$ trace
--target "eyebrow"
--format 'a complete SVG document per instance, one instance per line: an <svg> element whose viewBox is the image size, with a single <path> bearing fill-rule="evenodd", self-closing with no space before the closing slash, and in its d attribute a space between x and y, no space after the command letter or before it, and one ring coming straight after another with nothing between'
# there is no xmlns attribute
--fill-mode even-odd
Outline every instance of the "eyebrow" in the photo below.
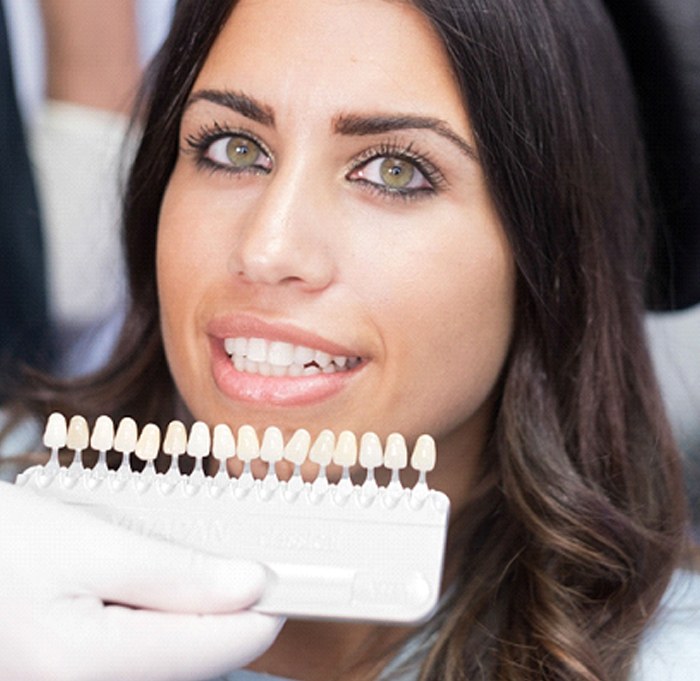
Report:
<svg viewBox="0 0 700 681"><path fill-rule="evenodd" d="M336 133L353 136L369 136L402 129L423 129L430 130L447 139L459 148L470 160L478 162L478 156L474 147L462 137L455 132L445 121L433 117L410 115L388 115L366 116L351 114L341 114L334 119L333 128Z"/></svg>
<svg viewBox="0 0 700 681"><path fill-rule="evenodd" d="M200 101L206 101L226 107L254 121L267 126L273 127L275 123L273 112L271 108L242 93L225 90L216 90L207 89L197 91L190 96L186 102L185 109Z"/></svg>
<svg viewBox="0 0 700 681"><path fill-rule="evenodd" d="M335 133L348 136L370 136L403 129L424 129L432 131L453 143L470 160L478 162L478 155L474 147L456 132L444 121L438 118L405 114L393 115L372 115L340 114L334 118L332 128ZM207 101L230 109L256 122L274 128L275 122L273 110L268 106L241 92L222 90L205 89L194 92L186 102L185 109L200 101Z"/></svg>

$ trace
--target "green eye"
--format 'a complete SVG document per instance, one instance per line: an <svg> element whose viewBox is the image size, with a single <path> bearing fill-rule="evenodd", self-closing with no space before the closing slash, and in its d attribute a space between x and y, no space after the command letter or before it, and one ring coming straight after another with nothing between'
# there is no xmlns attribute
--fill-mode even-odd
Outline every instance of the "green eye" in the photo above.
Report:
<svg viewBox="0 0 700 681"><path fill-rule="evenodd" d="M247 168L256 165L263 153L261 148L253 141L245 137L238 136L229 138L226 145L226 157L231 165L237 168Z"/></svg>
<svg viewBox="0 0 700 681"><path fill-rule="evenodd" d="M425 163L420 166L418 161L396 155L383 154L375 156L357 168L348 175L348 179L361 181L387 193L406 196L435 191L435 177L440 177L437 171L433 171L431 179L427 179L431 174L430 166L424 171Z"/></svg>
<svg viewBox="0 0 700 681"><path fill-rule="evenodd" d="M269 172L272 167L272 159L259 143L246 135L238 135L222 136L207 145L204 155L206 160L213 163L216 167L233 172Z"/></svg>
<svg viewBox="0 0 700 681"><path fill-rule="evenodd" d="M402 189L408 187L414 178L416 171L415 165L403 159L387 157L380 163L379 173L382 180L386 186L395 189Z"/></svg>

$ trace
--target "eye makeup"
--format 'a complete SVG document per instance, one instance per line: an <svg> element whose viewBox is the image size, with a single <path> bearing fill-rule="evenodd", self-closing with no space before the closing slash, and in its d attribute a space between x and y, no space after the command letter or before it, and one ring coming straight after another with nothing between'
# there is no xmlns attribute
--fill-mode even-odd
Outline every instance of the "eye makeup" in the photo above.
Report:
<svg viewBox="0 0 700 681"><path fill-rule="evenodd" d="M444 175L426 153L419 152L414 146L414 142L402 142L394 139L380 142L362 151L351 160L344 175L345 179L382 198L410 200L427 198L438 193L448 186ZM248 129L224 126L215 121L209 124L200 126L196 132L185 135L182 153L192 156L198 169L235 176L245 174L266 175L273 171L274 161L272 153L262 141Z"/></svg>
<svg viewBox="0 0 700 681"><path fill-rule="evenodd" d="M447 187L446 179L435 163L427 155L416 150L413 143L404 144L394 140L380 143L365 150L353 160L345 176L350 181L355 182L384 197L408 199L426 198L438 193ZM410 174L406 180L403 176L407 170ZM382 164L376 163L383 159Z"/></svg>
<svg viewBox="0 0 700 681"><path fill-rule="evenodd" d="M181 149L182 153L192 155L198 168L214 172L221 172L234 175L245 173L260 174L268 174L273 168L272 154L258 137L248 130L240 128L228 128L215 121L211 124L201 126L196 133L185 136L185 144Z"/></svg>

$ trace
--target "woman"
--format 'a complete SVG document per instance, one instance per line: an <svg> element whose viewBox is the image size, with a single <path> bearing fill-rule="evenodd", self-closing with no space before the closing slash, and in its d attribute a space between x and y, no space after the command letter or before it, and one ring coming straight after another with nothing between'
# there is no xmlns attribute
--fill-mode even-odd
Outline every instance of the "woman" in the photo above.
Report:
<svg viewBox="0 0 700 681"><path fill-rule="evenodd" d="M126 205L126 232L132 303L120 345L104 372L45 400L46 407L166 422L177 414L208 421L336 430L434 434L440 455L432 484L450 495L454 510L447 555L446 589L439 613L417 633L357 625L291 622L252 668L293 679L386 678L405 672L422 679L631 679L639 644L681 559L685 521L677 457L659 402L640 323L648 203L633 102L621 56L605 14L594 0L550 3L544 0L443 1L325 0L210 2L182 1L171 34L157 61L144 111L145 133L131 174Z"/></svg>

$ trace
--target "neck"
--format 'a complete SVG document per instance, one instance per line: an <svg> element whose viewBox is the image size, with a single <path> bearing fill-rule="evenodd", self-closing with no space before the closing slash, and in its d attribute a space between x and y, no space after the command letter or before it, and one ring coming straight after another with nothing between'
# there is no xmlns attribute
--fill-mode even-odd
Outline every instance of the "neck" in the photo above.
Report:
<svg viewBox="0 0 700 681"><path fill-rule="evenodd" d="M286 624L273 646L249 667L253 670L301 681L356 681L374 679L398 651L400 644L418 629L405 627L395 627L358 623L342 623L290 620ZM471 418L469 424L441 439L438 445L438 461L436 469L429 476L429 486L445 493L450 498L453 515L463 508L473 493L479 494L478 480L483 477L481 470L484 463L481 457L492 418L492 405L487 404ZM455 561L446 555L446 573L443 583L447 584L454 576Z"/></svg>
<svg viewBox="0 0 700 681"><path fill-rule="evenodd" d="M249 669L301 681L328 681L332 679L342 679L346 681L356 681L375 678L377 667L381 668L388 663L401 641L411 634L414 629L365 624L290 620L285 625L274 645L251 665Z"/></svg>

